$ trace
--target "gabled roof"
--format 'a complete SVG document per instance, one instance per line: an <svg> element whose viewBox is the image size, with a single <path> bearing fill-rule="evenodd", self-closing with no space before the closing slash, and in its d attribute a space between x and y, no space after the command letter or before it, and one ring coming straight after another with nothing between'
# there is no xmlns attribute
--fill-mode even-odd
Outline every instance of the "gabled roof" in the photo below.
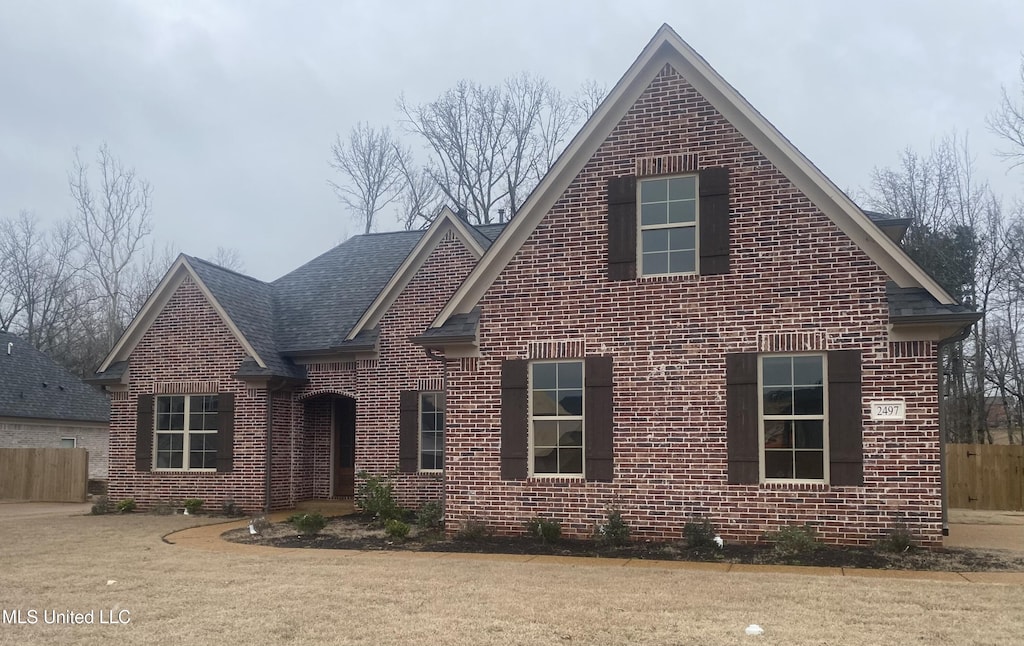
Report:
<svg viewBox="0 0 1024 646"><path fill-rule="evenodd" d="M125 361L186 277L190 277L241 345L259 367L272 371L280 368L285 376L292 376L288 366L282 366L276 353L272 337L266 335L266 323L263 318L274 311L265 283L181 253L97 370L98 380L106 381L106 376L98 377L116 363Z"/></svg>
<svg viewBox="0 0 1024 646"><path fill-rule="evenodd" d="M345 340L352 341L361 333L377 325L377 324L429 257L435 247L449 234L460 238L475 260L479 259L491 243L484 234L476 230L456 215L449 207L444 206L401 264L349 332Z"/></svg>
<svg viewBox="0 0 1024 646"><path fill-rule="evenodd" d="M16 335L6 332L0 332L0 417L108 423L110 409L108 399L100 392L86 384Z"/></svg>
<svg viewBox="0 0 1024 646"><path fill-rule="evenodd" d="M562 154L474 270L435 319L431 327L440 329L454 314L464 314L472 310L503 269L616 126L665 65L671 65L722 115L901 287L922 288L940 304L952 304L956 301L921 268L857 206L667 25L663 25Z"/></svg>
<svg viewBox="0 0 1024 646"><path fill-rule="evenodd" d="M304 367L294 364L292 358L349 352L353 353L374 351L379 331L374 327L439 242L449 235L457 236L478 259L505 225L489 225L476 229L457 217L450 209L444 209L426 231L409 231L355 236L270 284L192 256L180 255L98 370L92 382L110 385L120 382L127 373L129 355L187 275L191 278L249 355L239 366L236 376L240 378L281 377L299 379L306 377Z"/></svg>

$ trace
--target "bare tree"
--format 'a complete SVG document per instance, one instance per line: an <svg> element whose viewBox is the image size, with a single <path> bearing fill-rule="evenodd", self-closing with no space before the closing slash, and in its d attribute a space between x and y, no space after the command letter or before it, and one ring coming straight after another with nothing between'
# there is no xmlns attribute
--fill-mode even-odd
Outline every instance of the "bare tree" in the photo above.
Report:
<svg viewBox="0 0 1024 646"><path fill-rule="evenodd" d="M987 123L991 131L1004 139L1009 145L1008 149L997 151L997 155L1009 161L1012 168L1024 164L1024 56L1022 56L1019 71L1019 86L1015 95L1009 91L1003 85L1000 104L996 111L988 116Z"/></svg>
<svg viewBox="0 0 1024 646"><path fill-rule="evenodd" d="M496 86L484 86L465 79L430 103L413 104L403 96L397 101L407 129L423 138L432 154L427 168L452 206L476 225L509 220L521 206L532 189L553 164L580 114L573 102L565 99L542 78L521 73Z"/></svg>
<svg viewBox="0 0 1024 646"><path fill-rule="evenodd" d="M995 291L996 279L990 274L998 263L999 235L991 235L1000 216L996 201L986 183L978 181L967 141L954 133L944 138L925 155L905 150L896 169L876 169L873 175L873 192L869 197L872 207L896 217L913 219L903 245L913 258L953 295L968 305L985 307ZM944 432L953 441L991 441L987 426L985 386L986 382L986 329L983 323L973 328L968 341L951 345L941 358Z"/></svg>
<svg viewBox="0 0 1024 646"><path fill-rule="evenodd" d="M428 226L433 220L441 205L441 189L427 168L413 166L411 162L411 155L405 154L400 157L399 165L403 178L404 186L399 199L399 220L405 230L413 230Z"/></svg>
<svg viewBox="0 0 1024 646"><path fill-rule="evenodd" d="M238 272L245 272L245 265L237 248L230 248L218 246L214 255L209 261L223 268Z"/></svg>
<svg viewBox="0 0 1024 646"><path fill-rule="evenodd" d="M90 181L88 165L84 164L76 149L73 169L69 174L69 188L77 210L76 229L82 241L85 257L83 269L95 282L103 302L103 334L107 348L111 347L135 313L130 304L138 301L138 293L148 288L136 279L140 272L132 265L144 250L145 239L151 234L152 191L148 182L137 176L134 170L123 165L103 144L97 154L98 187L95 191Z"/></svg>
<svg viewBox="0 0 1024 646"><path fill-rule="evenodd" d="M341 182L330 182L340 200L355 212L366 234L372 231L376 214L397 198L402 188L401 158L404 153L387 127L377 130L360 121L351 131L348 138L344 141L338 134L332 148L331 167L340 172L344 178Z"/></svg>

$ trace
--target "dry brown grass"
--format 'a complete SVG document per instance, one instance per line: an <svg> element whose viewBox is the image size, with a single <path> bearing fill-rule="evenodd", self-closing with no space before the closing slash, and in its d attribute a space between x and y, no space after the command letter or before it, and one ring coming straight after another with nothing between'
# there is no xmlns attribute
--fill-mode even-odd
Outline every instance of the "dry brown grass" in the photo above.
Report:
<svg viewBox="0 0 1024 646"><path fill-rule="evenodd" d="M0 626L0 644L506 644L896 644L1020 644L1022 632L1022 587L946 582L708 572L675 569L611 567L606 563L559 565L414 554L364 554L331 551L255 549L251 552L218 553L162 543L161 534L196 522L193 518L136 516L28 518L0 523L0 609L131 610L131 623L126 626ZM753 622L767 630L763 637L746 637L742 629Z"/></svg>

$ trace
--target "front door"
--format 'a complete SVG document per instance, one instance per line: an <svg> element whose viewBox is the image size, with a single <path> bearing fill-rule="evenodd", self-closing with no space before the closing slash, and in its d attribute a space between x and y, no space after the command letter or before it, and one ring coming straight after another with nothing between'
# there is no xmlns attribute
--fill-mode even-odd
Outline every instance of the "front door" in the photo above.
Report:
<svg viewBox="0 0 1024 646"><path fill-rule="evenodd" d="M354 494L355 470L355 426L356 419L355 400L346 397L335 399L333 408L334 430L334 481L333 494L335 498L352 498Z"/></svg>

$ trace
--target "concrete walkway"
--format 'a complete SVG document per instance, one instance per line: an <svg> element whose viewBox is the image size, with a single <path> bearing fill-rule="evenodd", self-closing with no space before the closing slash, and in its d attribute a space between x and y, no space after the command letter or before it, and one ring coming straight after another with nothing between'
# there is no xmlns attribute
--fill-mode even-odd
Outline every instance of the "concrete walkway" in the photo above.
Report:
<svg viewBox="0 0 1024 646"><path fill-rule="evenodd" d="M1024 585L1024 572L949 572L794 566L715 563L537 555L446 553L399 551L318 550L318 552L335 554L340 557L407 558L489 561L516 563L548 563L575 566L643 568L657 568L671 570L715 571L725 573L767 573L821 576L841 576L1017 585ZM273 554L279 557L289 553L301 553L308 556L311 550L300 548L283 548L235 543L220 538L224 532L247 526L249 521L245 520L207 525L177 531L162 537L167 543L193 549L240 554ZM280 522L288 518L293 512L278 512L270 516L271 522Z"/></svg>

